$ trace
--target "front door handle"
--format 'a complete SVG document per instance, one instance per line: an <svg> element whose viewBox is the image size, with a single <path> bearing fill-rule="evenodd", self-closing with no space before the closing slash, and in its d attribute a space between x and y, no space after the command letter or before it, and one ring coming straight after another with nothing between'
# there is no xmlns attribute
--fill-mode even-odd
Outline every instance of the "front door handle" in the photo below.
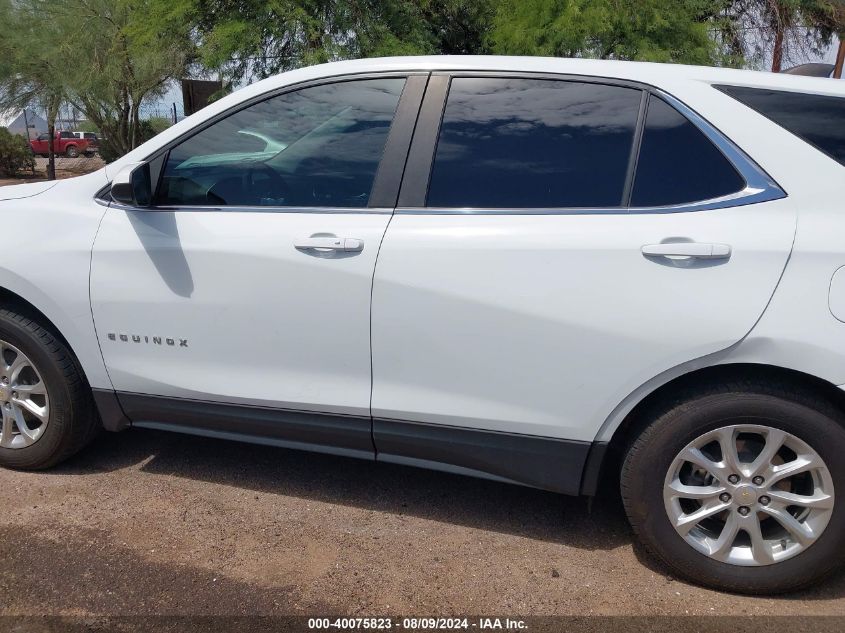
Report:
<svg viewBox="0 0 845 633"><path fill-rule="evenodd" d="M302 250L336 251L349 252L357 252L362 250L364 245L364 241L357 238L331 237L321 236L297 239L294 243L295 248Z"/></svg>
<svg viewBox="0 0 845 633"><path fill-rule="evenodd" d="M730 257L731 253L731 247L726 244L691 242L674 242L670 243L665 243L645 245L641 248L643 256L652 257L670 257L704 259L725 259Z"/></svg>

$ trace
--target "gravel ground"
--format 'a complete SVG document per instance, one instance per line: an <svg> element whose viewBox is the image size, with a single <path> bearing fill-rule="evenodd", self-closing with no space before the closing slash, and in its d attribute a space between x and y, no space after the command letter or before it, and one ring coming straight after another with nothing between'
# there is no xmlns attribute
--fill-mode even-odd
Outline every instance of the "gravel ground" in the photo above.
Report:
<svg viewBox="0 0 845 633"><path fill-rule="evenodd" d="M105 615L171 614L530 615L845 615L845 572L816 589L790 597L761 598L724 595L676 581L635 548L617 496L610 487L588 507L587 501L508 485L403 467L152 431L132 430L119 434L103 434L89 450L47 473L0 472L0 614Z"/></svg>

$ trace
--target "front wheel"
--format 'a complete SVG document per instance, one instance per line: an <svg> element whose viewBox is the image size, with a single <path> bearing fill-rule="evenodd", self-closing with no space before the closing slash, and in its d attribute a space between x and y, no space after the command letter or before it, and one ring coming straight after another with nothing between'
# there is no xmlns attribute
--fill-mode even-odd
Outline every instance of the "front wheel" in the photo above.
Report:
<svg viewBox="0 0 845 633"><path fill-rule="evenodd" d="M94 409L91 392L74 357L61 340L42 324L23 314L0 307L0 412L2 416L0 427L0 466L31 470L47 468L69 457L88 443L99 429L99 420Z"/></svg>
<svg viewBox="0 0 845 633"><path fill-rule="evenodd" d="M79 149L75 146L71 145L66 148L65 155L69 158L77 158L80 154Z"/></svg>
<svg viewBox="0 0 845 633"><path fill-rule="evenodd" d="M654 420L638 437L628 451L622 470L622 496L631 524L645 547L681 577L711 587L746 593L777 593L800 589L821 580L845 561L845 510L836 501L836 490L845 495L845 433L842 413L824 401L807 394L782 388L735 384L688 394L682 401L669 404L653 412Z"/></svg>

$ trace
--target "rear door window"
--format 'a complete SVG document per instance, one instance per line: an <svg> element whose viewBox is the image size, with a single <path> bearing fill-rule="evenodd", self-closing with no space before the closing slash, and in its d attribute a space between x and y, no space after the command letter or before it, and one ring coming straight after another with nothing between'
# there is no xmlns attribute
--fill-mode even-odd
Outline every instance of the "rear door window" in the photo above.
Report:
<svg viewBox="0 0 845 633"><path fill-rule="evenodd" d="M639 89L575 81L515 78L459 78L452 79L442 122L427 197L428 207L515 208L620 207L622 203L642 94Z"/></svg>
<svg viewBox="0 0 845 633"><path fill-rule="evenodd" d="M841 164L845 166L845 97L828 96L767 89L730 86L717 86L718 89L758 112L829 156Z"/></svg>

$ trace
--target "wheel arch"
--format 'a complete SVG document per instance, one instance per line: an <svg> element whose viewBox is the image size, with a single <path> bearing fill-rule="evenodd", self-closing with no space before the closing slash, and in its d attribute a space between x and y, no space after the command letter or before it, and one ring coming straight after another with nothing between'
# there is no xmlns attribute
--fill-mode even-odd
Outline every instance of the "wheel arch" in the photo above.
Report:
<svg viewBox="0 0 845 633"><path fill-rule="evenodd" d="M37 321L42 325L51 331L52 334L60 339L65 346L69 349L80 366L80 370L85 374L84 369L79 362L79 358L72 346L61 331L46 314L35 305L20 295L4 287L0 286L0 308L13 309Z"/></svg>
<svg viewBox="0 0 845 633"><path fill-rule="evenodd" d="M622 459L628 446L650 422L649 411L691 389L702 389L708 386L738 380L748 383L766 385L778 384L800 389L822 399L845 413L845 392L829 381L798 370L764 363L726 363L712 365L691 370L661 384L641 396L631 408L614 428L608 429L606 423L593 446L584 469L581 490L582 494L594 496L604 478L618 474Z"/></svg>
<svg viewBox="0 0 845 633"><path fill-rule="evenodd" d="M87 386L91 389L97 409L104 427L108 430L120 430L129 426L129 422L121 408L113 390L91 388L92 383L88 372L77 351L62 331L56 324L43 310L23 296L5 287L0 286L0 308L12 309L34 320L47 329L64 344L75 360L77 367Z"/></svg>

